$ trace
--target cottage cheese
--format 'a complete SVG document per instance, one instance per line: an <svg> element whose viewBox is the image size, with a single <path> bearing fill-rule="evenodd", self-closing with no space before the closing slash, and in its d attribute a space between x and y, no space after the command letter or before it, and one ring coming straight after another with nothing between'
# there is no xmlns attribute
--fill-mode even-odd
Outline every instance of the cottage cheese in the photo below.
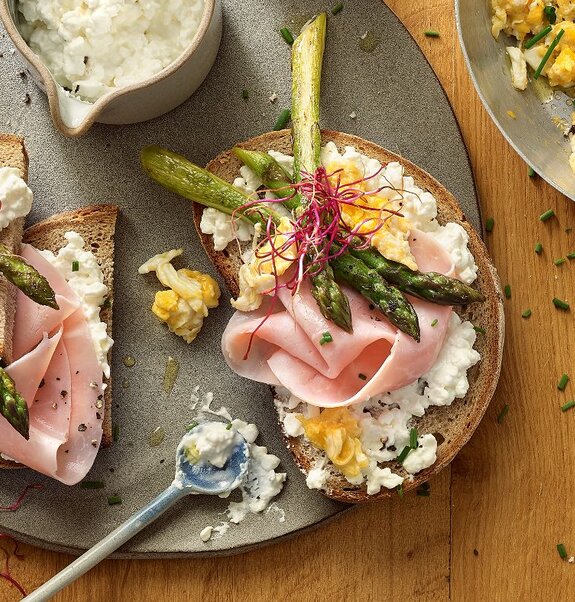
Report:
<svg viewBox="0 0 575 602"><path fill-rule="evenodd" d="M107 324L100 319L100 310L109 292L108 288L104 283L103 273L96 258L89 250L85 249L85 243L83 239L78 233L72 231L65 234L67 244L56 255L49 250L39 251L51 264L55 266L68 282L71 288L80 300L82 308L88 324L95 351L100 365L105 376L110 378L110 368L107 357L114 341L107 335ZM72 270L76 261L78 270Z"/></svg>
<svg viewBox="0 0 575 602"><path fill-rule="evenodd" d="M198 30L204 8L204 0L20 0L18 6L21 17L21 30L23 37L52 73L58 83L73 94L87 101L95 101L108 92L148 79L169 65L188 48Z"/></svg>
<svg viewBox="0 0 575 602"><path fill-rule="evenodd" d="M27 216L30 211L32 206L33 196L32 192L20 175L20 170L9 167L2 167L0 170L0 230L6 228L16 219Z"/></svg>

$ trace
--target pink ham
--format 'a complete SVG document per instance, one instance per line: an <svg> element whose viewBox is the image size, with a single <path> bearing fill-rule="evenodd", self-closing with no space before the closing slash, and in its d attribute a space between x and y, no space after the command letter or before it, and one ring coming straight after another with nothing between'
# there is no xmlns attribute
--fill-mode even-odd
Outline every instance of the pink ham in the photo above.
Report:
<svg viewBox="0 0 575 602"><path fill-rule="evenodd" d="M345 406L364 401L375 395L398 389L415 381L429 370L435 361L444 341L451 308L410 298L420 320L421 338L419 343L397 329L377 310L370 310L368 302L355 291L346 288L353 314L354 332L350 334L336 328L322 316L308 286L305 282L294 297L283 288L275 301L268 299L258 311L247 313L236 312L225 330L222 341L224 355L230 367L239 375L264 383L285 386L293 394L311 404L323 407ZM421 270L449 274L453 273L453 265L447 253L428 235L415 231L410 240L411 248ZM333 342L322 346L319 341L326 330L333 334ZM258 326L248 358L244 359L252 334ZM270 309L270 304L274 305L272 314L261 324Z"/></svg>
<svg viewBox="0 0 575 602"><path fill-rule="evenodd" d="M17 388L28 402L30 414L30 437L27 442L0 416L0 453L71 486L83 479L93 464L101 441L104 410L103 394L104 390L102 371L95 353L88 325L76 296L56 269L31 247L23 245L23 256L47 278L56 292L60 310L56 311L39 307L28 299L19 295L16 315L14 346L20 351L18 360L6 369L14 380Z"/></svg>

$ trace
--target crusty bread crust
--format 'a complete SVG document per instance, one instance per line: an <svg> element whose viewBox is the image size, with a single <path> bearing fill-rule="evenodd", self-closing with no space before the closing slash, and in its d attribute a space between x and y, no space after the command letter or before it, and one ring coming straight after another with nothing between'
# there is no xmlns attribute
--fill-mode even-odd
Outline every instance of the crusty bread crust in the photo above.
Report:
<svg viewBox="0 0 575 602"><path fill-rule="evenodd" d="M485 246L479 236L467 221L453 195L429 174L409 161L375 144L351 135L330 131L322 131L322 143L332 141L341 149L345 146L353 146L361 153L377 159L382 163L397 161L403 165L407 174L412 176L419 187L432 193L438 202L438 219L439 223L456 222L462 225L469 235L469 246L479 268L479 275L475 285L485 296L486 302L468 306L459 311L461 317L484 329L486 333L478 335L475 347L481 355L481 361L468 372L470 386L466 398L457 400L449 407L430 407L423 417L412 421L420 433L435 433L438 443L437 460L432 466L414 476L412 481L398 462L388 462L381 465L406 478L402 489L407 491L416 487L444 468L467 442L477 427L488 406L497 385L502 360L504 337L504 316L500 282ZM203 207L194 204L194 221L203 246L234 296L238 294L237 276L241 261L238 250L232 245L222 253L214 251L212 236L201 233L199 228ZM341 474L333 469L322 492L334 499L350 503L357 503L397 495L393 490L384 489L376 495L368 495L365 484L358 486L351 485ZM302 472L306 474L323 455L301 436L296 438L289 437L284 433L286 443ZM263 134L237 146L264 151L272 149L291 154L290 130ZM207 168L230 183L238 175L241 162L228 150L207 164Z"/></svg>
<svg viewBox="0 0 575 602"><path fill-rule="evenodd" d="M86 207L78 210L57 214L26 229L23 241L41 250L50 250L55 253L67 243L63 235L69 231L74 231L81 235L89 246L90 250L96 257L103 271L104 281L110 291L108 299L101 311L101 319L106 323L109 336L113 337L112 330L113 283L114 271L114 238L118 207L114 205L97 205ZM104 393L105 409L103 424L103 434L101 447L109 447L113 441L112 426L112 378L105 379L107 387ZM0 468L23 468L20 464L0 460ZM111 363L111 350L108 361Z"/></svg>
<svg viewBox="0 0 575 602"><path fill-rule="evenodd" d="M0 280L0 358L4 365L12 363L12 349L13 329L16 306L16 289L3 276ZM12 167L18 169L22 178L28 181L28 157L23 138L13 135L0 133L0 167ZM0 231L0 243L9 248L12 252L19 253L23 233L25 218L15 219L7 228Z"/></svg>

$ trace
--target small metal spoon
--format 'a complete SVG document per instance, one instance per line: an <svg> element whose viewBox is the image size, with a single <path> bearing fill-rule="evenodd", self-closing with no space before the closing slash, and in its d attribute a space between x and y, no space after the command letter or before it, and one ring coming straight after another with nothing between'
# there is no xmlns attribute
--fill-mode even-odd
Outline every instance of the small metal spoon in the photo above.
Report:
<svg viewBox="0 0 575 602"><path fill-rule="evenodd" d="M230 457L222 469L205 462L192 464L187 460L186 449L192 436L201 432L210 422L202 422L182 438L176 453L176 474L173 483L154 500L47 582L24 599L28 601L44 602L88 571L155 520L179 500L190 494L220 495L230 492L241 484L247 473L249 454L249 448L244 438L235 431L236 442Z"/></svg>

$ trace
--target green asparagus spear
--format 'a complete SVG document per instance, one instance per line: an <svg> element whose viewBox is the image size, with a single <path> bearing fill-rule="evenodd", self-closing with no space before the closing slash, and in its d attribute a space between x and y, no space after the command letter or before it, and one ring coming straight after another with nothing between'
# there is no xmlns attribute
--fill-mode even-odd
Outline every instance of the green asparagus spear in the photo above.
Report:
<svg viewBox="0 0 575 602"><path fill-rule="evenodd" d="M16 390L14 382L4 370L0 367L0 414L5 417L13 428L16 429L27 441L29 438L29 415L27 403Z"/></svg>
<svg viewBox="0 0 575 602"><path fill-rule="evenodd" d="M348 254L343 254L330 261L336 278L348 284L377 306L391 322L401 330L419 342L420 338L420 331L418 317L413 307L400 290L389 284L374 270L365 265L362 261Z"/></svg>
<svg viewBox="0 0 575 602"><path fill-rule="evenodd" d="M255 223L265 224L269 216L277 223L281 217L273 209L263 204L251 206L248 211L239 211L243 206L254 201L254 199L210 172L193 164L184 157L166 149L155 146L148 146L141 152L141 163L146 173L157 182L169 190L207 207L212 207L230 215L236 212L237 217Z"/></svg>
<svg viewBox="0 0 575 602"><path fill-rule="evenodd" d="M294 163L294 175L296 183L300 181L302 170L312 174L320 164L321 134L319 122L320 110L320 93L321 75L326 33L326 13L321 13L307 24L295 41L292 47L292 128Z"/></svg>
<svg viewBox="0 0 575 602"><path fill-rule="evenodd" d="M464 305L470 303L483 301L484 297L479 291L454 278L448 277L438 273L432 272L423 273L418 271L413 271L400 263L389 260L374 249L364 250L356 250L350 249L351 254L373 269L390 283L404 292L436 304L453 305Z"/></svg>
<svg viewBox="0 0 575 602"><path fill-rule="evenodd" d="M341 290L335 281L332 268L328 265L318 274L310 277L312 295L318 304L321 312L324 317L332 321L338 326L349 333L353 333L351 312L348 298Z"/></svg>
<svg viewBox="0 0 575 602"><path fill-rule="evenodd" d="M273 191L279 198L287 198L282 204L291 210L297 208L300 204L295 198L290 175L286 171L275 159L265 152L244 149L236 146L233 150L234 154L247 166L260 177L266 187Z"/></svg>
<svg viewBox="0 0 575 602"><path fill-rule="evenodd" d="M0 245L0 273L10 282L20 289L24 294L37 303L51 308L57 310L59 307L56 301L54 291L45 277L40 274L36 269L29 264L22 258L14 254L4 245Z"/></svg>

